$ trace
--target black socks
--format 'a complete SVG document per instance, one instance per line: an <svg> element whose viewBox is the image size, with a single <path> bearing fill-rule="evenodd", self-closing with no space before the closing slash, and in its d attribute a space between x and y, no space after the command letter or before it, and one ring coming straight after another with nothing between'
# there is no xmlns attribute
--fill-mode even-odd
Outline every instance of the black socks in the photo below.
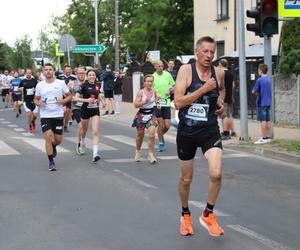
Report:
<svg viewBox="0 0 300 250"><path fill-rule="evenodd" d="M207 205L203 213L204 217L208 217L209 213L213 213L214 205L209 204L208 202Z"/></svg>

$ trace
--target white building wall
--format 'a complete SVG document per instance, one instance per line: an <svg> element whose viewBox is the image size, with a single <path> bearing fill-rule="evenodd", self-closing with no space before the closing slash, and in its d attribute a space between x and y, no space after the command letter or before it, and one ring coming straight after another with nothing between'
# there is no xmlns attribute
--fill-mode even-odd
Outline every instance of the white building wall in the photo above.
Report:
<svg viewBox="0 0 300 250"><path fill-rule="evenodd" d="M236 2L238 4L239 0L229 0L229 19L221 21L216 21L217 17L217 0L194 0L194 41L196 42L200 37L205 36L209 36L213 37L217 41L225 40L225 55L230 55L234 50L235 34L235 27L234 22L235 18L235 8L238 9L238 6L234 6ZM256 43L263 43L263 38L258 37L254 35L254 32L250 32L246 30L246 23L254 23L254 18L246 18L246 10L251 9L251 4L255 6L257 0L244 0L245 16L245 40L246 46ZM274 35L272 39L272 48L277 49L279 41L279 35ZM236 26L236 49L238 49L238 24ZM238 16L236 16L236 21L238 22ZM281 22L280 27L279 32L281 29Z"/></svg>

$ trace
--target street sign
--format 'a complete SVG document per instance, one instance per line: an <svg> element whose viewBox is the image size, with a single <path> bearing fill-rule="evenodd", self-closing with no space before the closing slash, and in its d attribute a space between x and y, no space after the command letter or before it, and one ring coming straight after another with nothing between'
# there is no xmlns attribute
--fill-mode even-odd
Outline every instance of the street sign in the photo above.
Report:
<svg viewBox="0 0 300 250"><path fill-rule="evenodd" d="M278 9L279 17L300 17L300 0L279 0L278 3Z"/></svg>
<svg viewBox="0 0 300 250"><path fill-rule="evenodd" d="M72 53L103 53L106 49L107 48L103 45L76 45L74 49L73 48Z"/></svg>
<svg viewBox="0 0 300 250"><path fill-rule="evenodd" d="M64 56L64 53L60 48L58 43L56 43L55 48L56 56Z"/></svg>
<svg viewBox="0 0 300 250"><path fill-rule="evenodd" d="M74 37L68 34L65 34L60 37L58 43L59 41L59 45L62 51L65 52L71 51L75 48L76 44L76 41Z"/></svg>

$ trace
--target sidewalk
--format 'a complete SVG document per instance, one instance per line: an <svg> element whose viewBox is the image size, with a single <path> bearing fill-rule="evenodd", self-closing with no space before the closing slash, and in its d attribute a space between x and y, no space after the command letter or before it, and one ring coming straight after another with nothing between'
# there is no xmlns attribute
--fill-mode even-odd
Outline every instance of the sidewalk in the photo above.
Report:
<svg viewBox="0 0 300 250"><path fill-rule="evenodd" d="M269 158L281 160L295 164L300 164L300 155L267 148L263 145L255 145L251 143L257 140L261 135L260 125L258 121L248 119L248 132L250 140L249 145L245 145L239 140L240 132L240 119L234 119L234 129L238 136L227 141L224 141L223 144L225 148L236 150L254 154ZM131 126L134 116L138 109L135 109L133 103L122 102L121 107L121 114L105 117L100 117L103 119L121 123L126 125ZM293 140L300 140L300 128L293 128L277 126L274 126L274 139Z"/></svg>

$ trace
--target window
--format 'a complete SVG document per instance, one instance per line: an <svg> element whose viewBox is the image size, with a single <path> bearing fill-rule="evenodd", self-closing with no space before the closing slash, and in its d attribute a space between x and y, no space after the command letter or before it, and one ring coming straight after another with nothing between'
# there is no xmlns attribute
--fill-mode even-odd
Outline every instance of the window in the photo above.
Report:
<svg viewBox="0 0 300 250"><path fill-rule="evenodd" d="M217 58L219 58L225 54L225 41L217 41Z"/></svg>
<svg viewBox="0 0 300 250"><path fill-rule="evenodd" d="M229 17L229 1L227 0L217 0L217 20L221 20L228 19Z"/></svg>

